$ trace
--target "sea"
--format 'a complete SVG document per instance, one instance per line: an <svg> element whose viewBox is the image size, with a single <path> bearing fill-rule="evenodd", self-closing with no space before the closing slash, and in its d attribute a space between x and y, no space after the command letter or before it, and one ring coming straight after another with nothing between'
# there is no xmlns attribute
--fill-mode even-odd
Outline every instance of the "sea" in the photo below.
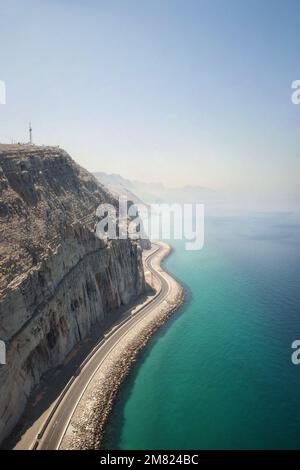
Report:
<svg viewBox="0 0 300 470"><path fill-rule="evenodd" d="M182 283L186 291L186 303L152 338L140 355L130 374L121 388L106 429L104 447L110 449L300 449L300 366L292 363L292 343L300 337L300 219L293 212L207 217L205 224L205 242L201 251L186 251L184 240L169 240L174 250L164 264L165 268Z"/></svg>

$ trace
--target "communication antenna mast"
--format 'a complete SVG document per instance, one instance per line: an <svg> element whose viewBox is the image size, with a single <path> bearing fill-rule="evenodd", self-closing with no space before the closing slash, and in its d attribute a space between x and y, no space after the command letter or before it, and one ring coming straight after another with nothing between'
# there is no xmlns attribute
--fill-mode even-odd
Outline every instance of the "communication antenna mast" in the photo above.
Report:
<svg viewBox="0 0 300 470"><path fill-rule="evenodd" d="M31 121L29 124L29 143L32 144L32 132Z"/></svg>

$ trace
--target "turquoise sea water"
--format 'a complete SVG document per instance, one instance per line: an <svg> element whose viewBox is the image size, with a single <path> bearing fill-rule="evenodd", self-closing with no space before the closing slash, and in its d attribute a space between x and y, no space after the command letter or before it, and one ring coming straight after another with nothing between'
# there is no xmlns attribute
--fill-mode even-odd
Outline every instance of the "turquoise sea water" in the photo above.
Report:
<svg viewBox="0 0 300 470"><path fill-rule="evenodd" d="M279 214L264 216L211 218L206 221L205 247L199 252L185 252L183 242L171 242L174 252L165 265L187 287L187 303L152 339L141 355L133 371L121 390L109 422L105 439L105 448L136 449L300 449L300 367L291 363L291 343L300 337L300 225L292 216Z"/></svg>

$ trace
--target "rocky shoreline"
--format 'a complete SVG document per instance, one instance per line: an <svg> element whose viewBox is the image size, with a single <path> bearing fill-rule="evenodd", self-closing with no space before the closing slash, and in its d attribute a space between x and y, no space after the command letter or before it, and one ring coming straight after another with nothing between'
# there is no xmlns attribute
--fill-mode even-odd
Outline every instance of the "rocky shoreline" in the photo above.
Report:
<svg viewBox="0 0 300 470"><path fill-rule="evenodd" d="M121 385L130 371L133 364L136 360L138 354L152 336L184 302L184 289L179 283L160 267L161 262L172 252L168 244L161 243L164 248L157 257L155 267L167 278L170 288L167 298L131 330L126 334L104 361L101 367L101 371L97 372L89 384L77 407L59 448L72 450L97 449L101 448L106 423Z"/></svg>

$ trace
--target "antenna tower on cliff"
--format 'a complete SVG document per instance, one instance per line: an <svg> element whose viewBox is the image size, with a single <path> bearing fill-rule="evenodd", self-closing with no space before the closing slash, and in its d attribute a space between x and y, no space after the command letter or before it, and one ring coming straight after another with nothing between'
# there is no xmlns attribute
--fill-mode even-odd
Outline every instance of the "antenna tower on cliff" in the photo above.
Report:
<svg viewBox="0 0 300 470"><path fill-rule="evenodd" d="M29 123L29 143L32 144L32 130L31 123Z"/></svg>

